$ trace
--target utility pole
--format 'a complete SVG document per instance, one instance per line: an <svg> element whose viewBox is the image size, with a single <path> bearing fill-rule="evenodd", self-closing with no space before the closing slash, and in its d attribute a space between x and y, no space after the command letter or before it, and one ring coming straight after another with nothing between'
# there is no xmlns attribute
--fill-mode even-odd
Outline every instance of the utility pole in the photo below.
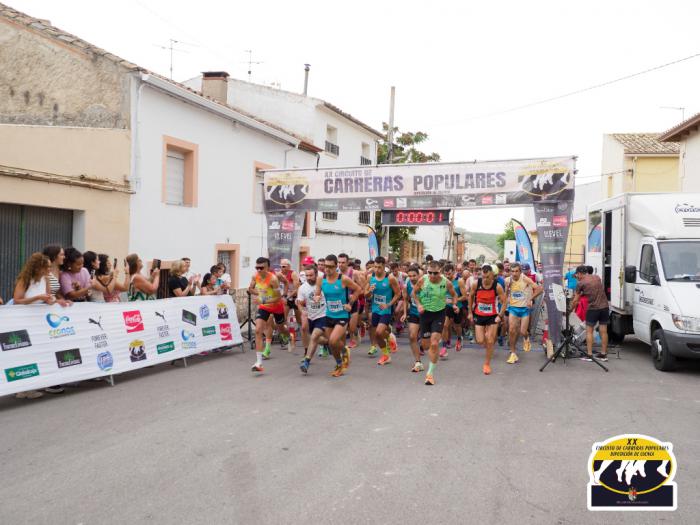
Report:
<svg viewBox="0 0 700 525"><path fill-rule="evenodd" d="M389 127L387 135L388 149L388 161L390 165L393 161L393 139L394 119L395 97L395 86L391 86L390 99ZM388 260L390 248L390 225L382 228L383 229L382 238L382 245L380 251L385 254Z"/></svg>

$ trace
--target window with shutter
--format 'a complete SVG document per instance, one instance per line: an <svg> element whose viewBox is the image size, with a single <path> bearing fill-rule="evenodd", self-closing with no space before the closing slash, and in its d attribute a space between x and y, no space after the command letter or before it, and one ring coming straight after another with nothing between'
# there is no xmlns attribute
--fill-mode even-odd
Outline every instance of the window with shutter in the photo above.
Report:
<svg viewBox="0 0 700 525"><path fill-rule="evenodd" d="M166 204L180 205L184 204L185 168L185 154L169 149L167 153L166 178L165 199Z"/></svg>

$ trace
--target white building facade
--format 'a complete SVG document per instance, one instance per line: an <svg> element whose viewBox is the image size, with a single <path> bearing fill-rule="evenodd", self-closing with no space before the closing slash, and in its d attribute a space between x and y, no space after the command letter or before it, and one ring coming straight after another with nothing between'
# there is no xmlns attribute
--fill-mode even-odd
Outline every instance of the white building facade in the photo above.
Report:
<svg viewBox="0 0 700 525"><path fill-rule="evenodd" d="M253 274L255 258L267 253L267 225L262 209L262 195L255 191L260 169L280 168L286 165L315 166L315 153L299 149L300 140L285 132L242 114L158 76L141 74L133 86L132 109L134 117L132 187L135 191L131 201L130 222L130 250L139 254L144 261L154 258L173 260L185 257L191 258L193 271L204 274L217 260L227 263L234 287L245 287Z"/></svg>
<svg viewBox="0 0 700 525"><path fill-rule="evenodd" d="M228 78L225 95L219 91L219 97L226 97L226 103L260 119L286 129L318 150L311 166L320 168L341 167L377 164L377 143L383 134L323 100L270 87ZM373 212L330 210L308 213L307 226L303 234L301 251L302 255L322 256L344 252L355 258L365 261L368 257L367 225L374 226ZM206 85L209 73L186 82L186 86L209 93ZM310 166L289 160L281 168L301 168Z"/></svg>

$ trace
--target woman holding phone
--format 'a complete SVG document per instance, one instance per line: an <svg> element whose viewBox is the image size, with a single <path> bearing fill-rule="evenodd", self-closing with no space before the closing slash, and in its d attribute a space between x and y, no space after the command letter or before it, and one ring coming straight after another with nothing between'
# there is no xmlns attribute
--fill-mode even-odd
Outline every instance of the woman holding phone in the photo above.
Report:
<svg viewBox="0 0 700 525"><path fill-rule="evenodd" d="M121 292L128 291L129 285L129 276L127 272L122 283L119 279L119 271L106 254L98 254L98 260L99 264L97 269L95 278L97 286L93 292L91 300L98 302L119 302Z"/></svg>
<svg viewBox="0 0 700 525"><path fill-rule="evenodd" d="M154 264L151 270L148 278L141 274L143 267L143 263L140 257L135 253L127 256L125 260L125 271L129 274L128 284L128 300L132 301L155 300L157 291L160 283L160 268L159 260L154 260Z"/></svg>

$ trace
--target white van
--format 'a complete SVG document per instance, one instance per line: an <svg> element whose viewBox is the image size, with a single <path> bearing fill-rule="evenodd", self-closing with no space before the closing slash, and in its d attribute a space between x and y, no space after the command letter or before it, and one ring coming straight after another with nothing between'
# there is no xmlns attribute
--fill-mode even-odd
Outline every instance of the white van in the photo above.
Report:
<svg viewBox="0 0 700 525"><path fill-rule="evenodd" d="M588 206L586 261L602 279L609 298L611 315L609 331L612 342L620 342L626 334L633 334L642 341L650 345L653 362L657 369L667 371L675 368L677 358L700 358L700 193L629 193Z"/></svg>

